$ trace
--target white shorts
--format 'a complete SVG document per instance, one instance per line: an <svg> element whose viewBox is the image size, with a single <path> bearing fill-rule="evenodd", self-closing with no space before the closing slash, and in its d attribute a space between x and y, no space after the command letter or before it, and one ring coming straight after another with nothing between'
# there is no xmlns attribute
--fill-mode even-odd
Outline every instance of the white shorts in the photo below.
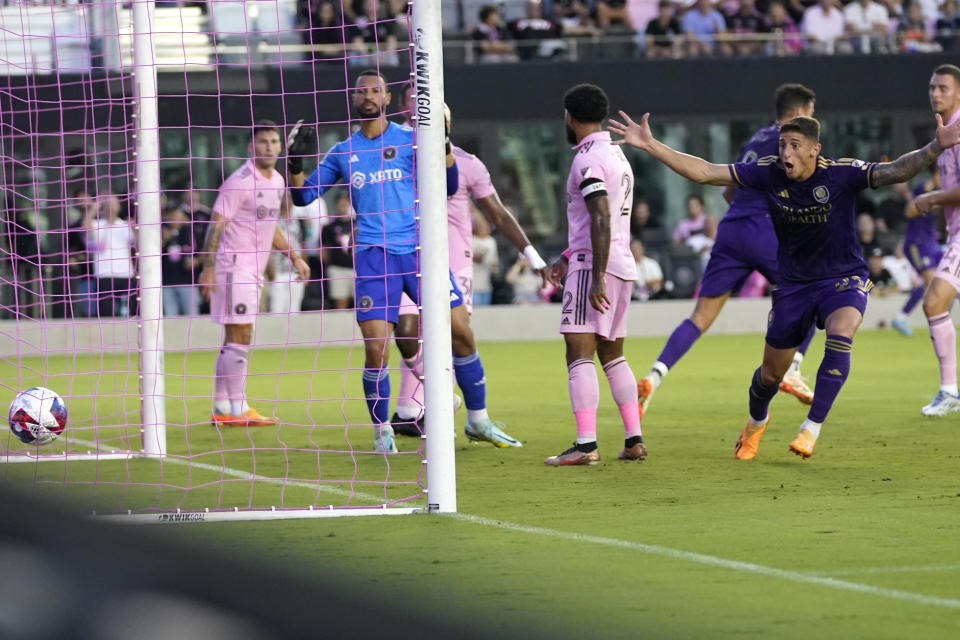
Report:
<svg viewBox="0 0 960 640"><path fill-rule="evenodd" d="M610 274L605 274L606 294L611 306L602 314L595 310L590 303L589 297L592 275L592 271L588 268L568 271L564 284L560 329L560 333L593 333L609 341L625 337L627 329L627 317L634 282L624 280Z"/></svg>
<svg viewBox="0 0 960 640"><path fill-rule="evenodd" d="M353 269L330 264L326 266L324 275L327 280L328 288L328 293L331 298L337 300L347 299L348 300L354 296L354 281L355 273Z"/></svg>
<svg viewBox="0 0 960 640"><path fill-rule="evenodd" d="M957 236L951 239L943 256L937 266L934 277L944 280L952 286L956 291L960 292L960 233Z"/></svg>
<svg viewBox="0 0 960 640"><path fill-rule="evenodd" d="M469 315L472 314L473 288L473 270L471 266L453 274L453 277L462 294L464 304ZM419 313L417 306L405 292L402 296L398 315L418 315Z"/></svg>
<svg viewBox="0 0 960 640"><path fill-rule="evenodd" d="M256 276L248 274L225 273L216 271L216 283L211 299L210 316L213 321L220 324L236 324L241 325L254 324L258 313L261 290L261 284Z"/></svg>

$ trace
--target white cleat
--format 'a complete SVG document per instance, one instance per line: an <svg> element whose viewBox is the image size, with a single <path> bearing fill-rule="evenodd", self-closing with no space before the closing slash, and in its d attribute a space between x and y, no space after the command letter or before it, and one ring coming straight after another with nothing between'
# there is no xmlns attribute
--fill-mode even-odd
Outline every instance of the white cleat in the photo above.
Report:
<svg viewBox="0 0 960 640"><path fill-rule="evenodd" d="M960 411L960 396L956 396L947 392L940 390L932 401L921 409L921 415L931 417L944 416L950 413Z"/></svg>

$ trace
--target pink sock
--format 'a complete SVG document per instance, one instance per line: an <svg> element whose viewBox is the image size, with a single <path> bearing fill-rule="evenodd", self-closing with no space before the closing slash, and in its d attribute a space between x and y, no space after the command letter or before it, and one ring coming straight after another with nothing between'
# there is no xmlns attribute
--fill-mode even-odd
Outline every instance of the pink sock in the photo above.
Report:
<svg viewBox="0 0 960 640"><path fill-rule="evenodd" d="M596 417L599 400L599 387L594 363L592 359L579 359L568 365L569 391L571 403L577 426L577 443L591 442L596 440Z"/></svg>
<svg viewBox="0 0 960 640"><path fill-rule="evenodd" d="M231 404L231 414L236 415L242 415L245 401L245 389L248 367L247 355L249 346L245 345L227 343L222 350L225 362L223 364L227 390L227 394Z"/></svg>
<svg viewBox="0 0 960 640"><path fill-rule="evenodd" d="M957 384L956 337L956 332L948 312L944 314L928 318L930 333L934 351L939 361L941 386Z"/></svg>
<svg viewBox="0 0 960 640"><path fill-rule="evenodd" d="M418 416L423 406L423 385L418 376L422 374L422 349L420 349L414 357L409 359L402 359L400 368L401 374L400 387L397 408L402 418L414 419Z"/></svg>
<svg viewBox="0 0 960 640"><path fill-rule="evenodd" d="M642 435L636 386L636 380L628 363L623 356L608 363L603 367L615 402L618 406L623 421L625 432L625 438Z"/></svg>

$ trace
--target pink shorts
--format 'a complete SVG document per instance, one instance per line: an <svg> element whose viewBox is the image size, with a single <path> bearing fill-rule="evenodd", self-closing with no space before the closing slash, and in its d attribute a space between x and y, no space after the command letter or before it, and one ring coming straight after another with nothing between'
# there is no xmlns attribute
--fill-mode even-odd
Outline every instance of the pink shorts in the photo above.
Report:
<svg viewBox="0 0 960 640"><path fill-rule="evenodd" d="M462 294L464 304L469 315L472 314L472 298L473 268L469 267L453 274L454 279ZM411 298L405 293L402 294L398 315L418 315L418 308Z"/></svg>
<svg viewBox="0 0 960 640"><path fill-rule="evenodd" d="M211 297L211 307L210 316L213 321L220 324L236 324L241 325L254 324L258 313L261 290L261 285L258 277L248 274L225 273L216 271L216 285Z"/></svg>
<svg viewBox="0 0 960 640"><path fill-rule="evenodd" d="M958 235L950 239L948 246L935 271L934 277L941 279L949 283L956 291L960 292L960 233Z"/></svg>
<svg viewBox="0 0 960 640"><path fill-rule="evenodd" d="M568 271L565 280L561 314L560 333L593 333L609 341L625 337L627 329L627 317L634 281L626 281L610 274L605 274L606 294L611 306L602 314L595 310L590 303L589 296L592 274L590 268Z"/></svg>

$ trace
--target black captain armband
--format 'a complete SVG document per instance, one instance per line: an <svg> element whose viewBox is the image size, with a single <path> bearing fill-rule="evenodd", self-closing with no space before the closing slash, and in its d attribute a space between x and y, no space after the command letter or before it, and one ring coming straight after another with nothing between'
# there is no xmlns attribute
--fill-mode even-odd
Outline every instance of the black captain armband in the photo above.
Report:
<svg viewBox="0 0 960 640"><path fill-rule="evenodd" d="M602 180L595 178L589 178L580 183L579 188L585 201L588 201L595 198L608 196L607 195L605 184Z"/></svg>

